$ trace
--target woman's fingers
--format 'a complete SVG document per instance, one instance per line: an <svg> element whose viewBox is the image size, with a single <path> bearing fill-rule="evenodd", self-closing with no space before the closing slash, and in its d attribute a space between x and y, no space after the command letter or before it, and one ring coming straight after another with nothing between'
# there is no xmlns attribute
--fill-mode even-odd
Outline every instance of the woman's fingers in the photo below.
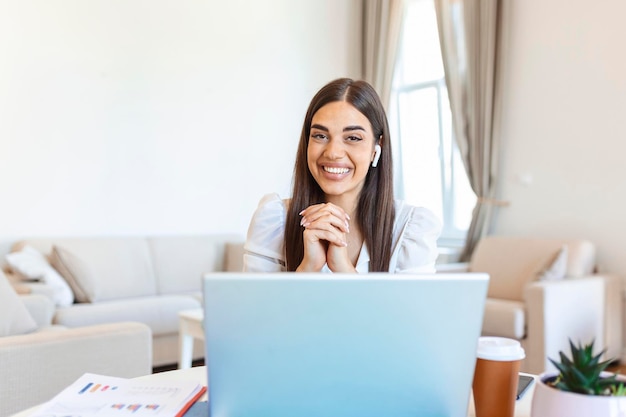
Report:
<svg viewBox="0 0 626 417"><path fill-rule="evenodd" d="M322 204L314 205L307 208L301 212L301 226L308 228L314 228L325 229L322 224L326 223L340 230L344 233L349 233L349 223L350 217L339 207L330 203L324 203Z"/></svg>
<svg viewBox="0 0 626 417"><path fill-rule="evenodd" d="M347 257L347 244L342 234L335 227L332 231L313 228L306 228L303 232L304 254L303 259L297 270L301 272L319 272L326 263L331 270L337 272L341 271L337 265L346 265L350 263Z"/></svg>
<svg viewBox="0 0 626 417"><path fill-rule="evenodd" d="M347 246L347 244L344 233L340 232L337 228L330 226L325 222L314 222L305 228L305 241L313 242L322 241L326 241L337 246L343 247Z"/></svg>
<svg viewBox="0 0 626 417"><path fill-rule="evenodd" d="M323 203L310 206L301 211L300 215L304 217L317 213L322 212L328 212L332 213L338 217L344 218L344 219L349 221L350 219L349 215L340 207L335 205L331 203Z"/></svg>
<svg viewBox="0 0 626 417"><path fill-rule="evenodd" d="M303 222L302 226L307 229L325 231L331 233L336 233L339 235L344 235L349 232L349 224L348 224L335 216L329 214L325 214L320 216L313 219L307 219L307 221Z"/></svg>
<svg viewBox="0 0 626 417"><path fill-rule="evenodd" d="M349 224L342 209L331 204L321 204L307 208L304 212L302 219L301 224L313 239L324 240L335 245L342 247L347 246L346 238L345 234L349 232Z"/></svg>
<svg viewBox="0 0 626 417"><path fill-rule="evenodd" d="M304 251L303 261L297 269L301 271L319 271L324 264L328 264L330 269L334 271L349 270L353 268L348 258L346 233L349 233L349 217L342 208L330 203L323 203L308 207L300 213L302 217L300 225L304 227L303 235Z"/></svg>

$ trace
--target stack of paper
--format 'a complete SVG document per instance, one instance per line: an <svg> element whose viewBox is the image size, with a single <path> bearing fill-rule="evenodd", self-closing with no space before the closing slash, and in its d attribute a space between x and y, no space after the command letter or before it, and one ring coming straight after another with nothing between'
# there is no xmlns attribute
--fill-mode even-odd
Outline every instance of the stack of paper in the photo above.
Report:
<svg viewBox="0 0 626 417"><path fill-rule="evenodd" d="M171 417L182 416L191 405L206 392L206 387L201 385L194 381L164 381L152 382L139 379L126 379L86 373L50 401L41 406L32 417L90 416L128 416L141 417L148 416Z"/></svg>

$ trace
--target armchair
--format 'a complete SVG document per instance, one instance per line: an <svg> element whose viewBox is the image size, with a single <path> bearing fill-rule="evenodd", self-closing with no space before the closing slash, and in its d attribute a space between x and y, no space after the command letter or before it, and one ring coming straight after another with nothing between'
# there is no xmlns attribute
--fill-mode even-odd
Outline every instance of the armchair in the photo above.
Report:
<svg viewBox="0 0 626 417"><path fill-rule="evenodd" d="M87 326L69 329L59 326L50 326L54 308L49 298L41 295L19 296L37 326L37 330L31 333L7 335L0 338L0 417L4 417L49 400L84 373L89 372L121 377L134 377L152 373L152 342L150 328L143 324L130 322Z"/></svg>
<svg viewBox="0 0 626 417"><path fill-rule="evenodd" d="M490 276L490 280L483 322L483 335L513 338L520 341L526 352L526 357L520 371L537 374L554 368L547 358L558 359L560 351L569 352L569 338L576 343L594 340L597 350L606 349L605 358L622 359L622 281L618 276L595 273L595 247L591 242L584 240L567 240L496 236L487 236L480 241L468 263L442 264L437 267L439 272L450 271L487 272Z"/></svg>

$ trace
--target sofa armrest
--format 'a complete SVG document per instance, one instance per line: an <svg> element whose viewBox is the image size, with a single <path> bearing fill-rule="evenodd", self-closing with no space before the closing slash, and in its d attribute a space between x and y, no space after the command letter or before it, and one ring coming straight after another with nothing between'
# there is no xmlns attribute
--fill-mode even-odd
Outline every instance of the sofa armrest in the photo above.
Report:
<svg viewBox="0 0 626 417"><path fill-rule="evenodd" d="M151 373L152 359L152 341L150 327L140 323L125 322L90 326L78 328L43 331L30 334L0 338L0 416L5 416L47 401L86 372L121 377L135 377Z"/></svg>
<svg viewBox="0 0 626 417"><path fill-rule="evenodd" d="M623 349L624 345L623 340L623 322L624 318L623 299L624 284L622 278L616 275L610 274L598 274L593 277L603 278L605 285L605 328L604 347L606 350L605 357L621 360L624 356Z"/></svg>
<svg viewBox="0 0 626 417"><path fill-rule="evenodd" d="M545 371L555 369L547 358L558 360L560 350L569 354L569 341L586 343L596 340L595 346L600 350L604 342L604 326L605 280L600 277L585 277L574 279L568 279L557 281L542 281L530 283L525 289L524 295L527 311L527 336L525 346L527 359L524 365L525 372L538 374Z"/></svg>
<svg viewBox="0 0 626 417"><path fill-rule="evenodd" d="M450 263L436 264L436 273L446 273L469 272L469 263L465 262L459 262L455 263Z"/></svg>

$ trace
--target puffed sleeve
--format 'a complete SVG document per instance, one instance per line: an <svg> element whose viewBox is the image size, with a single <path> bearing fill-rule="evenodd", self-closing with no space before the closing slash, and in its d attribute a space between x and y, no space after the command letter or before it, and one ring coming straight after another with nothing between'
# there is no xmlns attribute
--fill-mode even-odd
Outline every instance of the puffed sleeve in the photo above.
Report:
<svg viewBox="0 0 626 417"><path fill-rule="evenodd" d="M401 234L397 243L396 252L392 256L392 267L395 256L396 266L392 271L399 273L435 273L435 262L438 256L437 239L439 238L442 228L442 223L431 211L425 208L408 206L404 209L405 221Z"/></svg>
<svg viewBox="0 0 626 417"><path fill-rule="evenodd" d="M266 195L262 198L252 218L248 229L247 238L244 247L244 271L253 272L279 272L285 270L284 245L284 233L286 212L284 203L276 193Z"/></svg>

